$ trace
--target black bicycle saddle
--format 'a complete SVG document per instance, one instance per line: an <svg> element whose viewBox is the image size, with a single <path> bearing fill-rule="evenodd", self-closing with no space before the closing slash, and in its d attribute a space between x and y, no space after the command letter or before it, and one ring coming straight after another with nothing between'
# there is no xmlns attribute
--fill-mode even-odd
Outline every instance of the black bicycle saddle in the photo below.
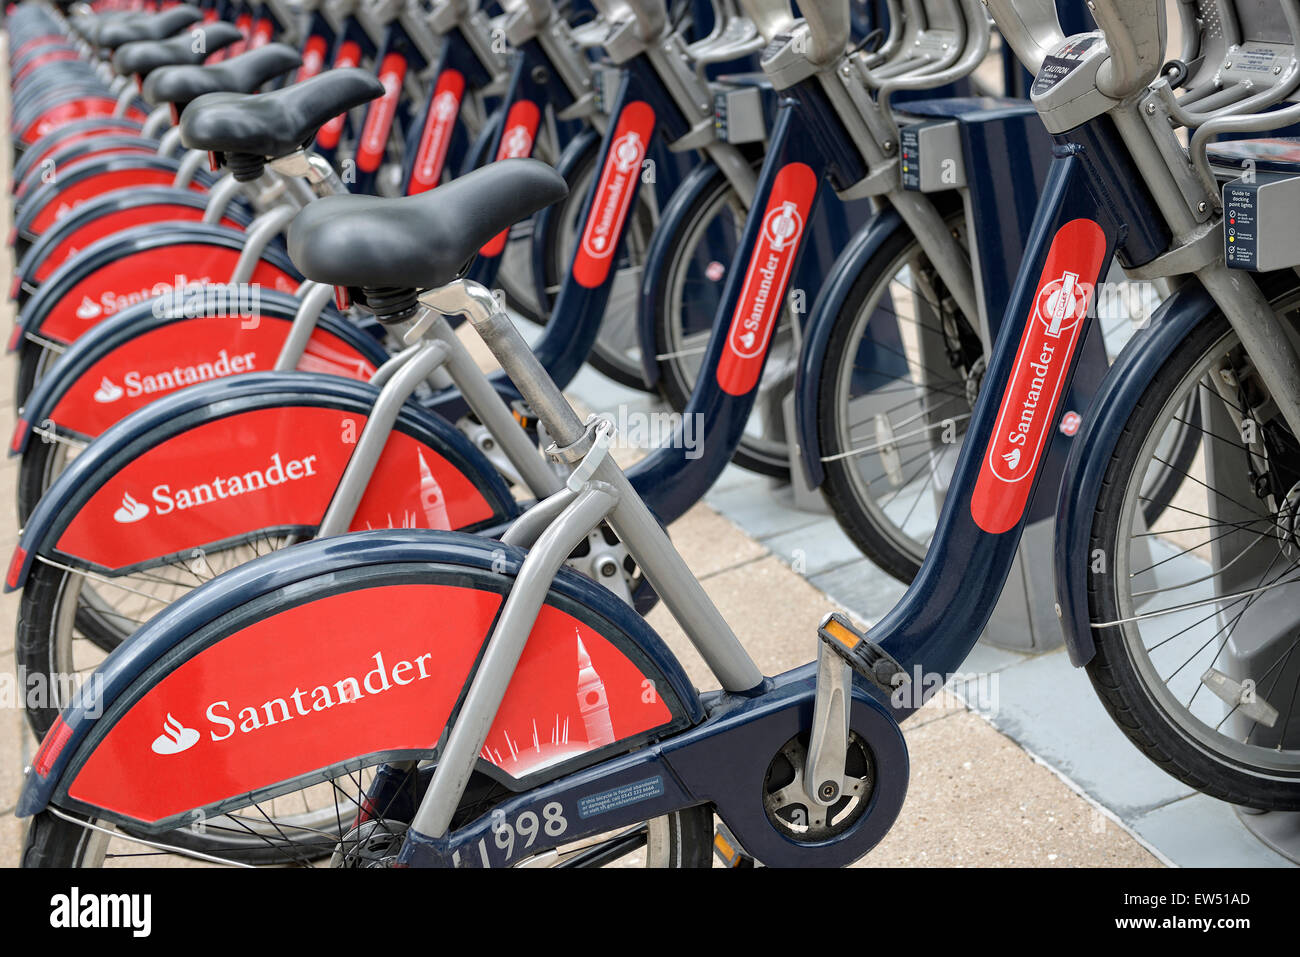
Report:
<svg viewBox="0 0 1300 957"><path fill-rule="evenodd" d="M149 74L142 88L143 97L152 105L174 104L182 108L198 97L209 93L222 92L247 94L253 92L270 80L301 66L301 57L293 48L281 43L272 43L213 65L191 65L162 67Z"/></svg>
<svg viewBox="0 0 1300 957"><path fill-rule="evenodd" d="M275 158L288 155L307 144L322 126L334 117L383 94L385 88L373 75L361 69L351 68L327 71L301 83L268 93L250 94L219 92L206 94L195 99L182 115L180 126L182 143L186 147L226 154Z"/></svg>
<svg viewBox="0 0 1300 957"><path fill-rule="evenodd" d="M191 24L201 19L202 14L196 7L186 4L158 13L127 15L93 27L91 41L101 47L115 49L127 43L139 41L158 41L172 36Z"/></svg>
<svg viewBox="0 0 1300 957"><path fill-rule="evenodd" d="M287 235L290 258L305 277L336 286L376 289L434 289L452 281L483 245L514 223L565 197L568 188L562 176L546 163L532 159L507 159L478 169L427 192L401 198L381 198L358 195L330 196L309 204L295 218Z"/></svg>
<svg viewBox="0 0 1300 957"><path fill-rule="evenodd" d="M135 41L118 47L112 58L113 67L119 75L146 77L160 67L187 64L201 64L209 54L229 46L243 37L233 24L217 22L188 30L170 39L158 41Z"/></svg>

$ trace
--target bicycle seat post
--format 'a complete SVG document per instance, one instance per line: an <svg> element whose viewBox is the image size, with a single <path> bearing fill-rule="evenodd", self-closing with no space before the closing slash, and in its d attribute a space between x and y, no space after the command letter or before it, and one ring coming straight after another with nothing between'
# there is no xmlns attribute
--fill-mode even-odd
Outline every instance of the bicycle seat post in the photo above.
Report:
<svg viewBox="0 0 1300 957"><path fill-rule="evenodd" d="M503 369L560 447L571 445L583 437L586 427L546 371L512 322L486 288L474 281L458 280L440 288L424 293L420 300L436 312L445 315L464 314L500 363ZM404 340L410 344L423 334L428 323L418 321L405 333Z"/></svg>

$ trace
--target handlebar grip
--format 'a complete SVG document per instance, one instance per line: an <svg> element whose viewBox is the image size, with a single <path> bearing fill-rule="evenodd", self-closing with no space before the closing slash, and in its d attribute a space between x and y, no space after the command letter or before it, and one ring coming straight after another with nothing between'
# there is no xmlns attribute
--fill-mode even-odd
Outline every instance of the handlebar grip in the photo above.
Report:
<svg viewBox="0 0 1300 957"><path fill-rule="evenodd" d="M1163 61L1166 38L1166 11L1162 0L1092 0L1093 17L1105 35L1111 58L1098 74L1098 88L1107 95L1121 99L1144 87L1155 77Z"/></svg>
<svg viewBox="0 0 1300 957"><path fill-rule="evenodd" d="M629 15L637 22L637 33L643 41L650 42L658 40L664 31L668 21L665 0L595 0L595 6L611 22L627 21Z"/></svg>
<svg viewBox="0 0 1300 957"><path fill-rule="evenodd" d="M849 0L822 0L822 2L805 2L800 5L800 10L809 28L810 39L809 62L821 66L844 54L851 32L851 13Z"/></svg>
<svg viewBox="0 0 1300 957"><path fill-rule="evenodd" d="M739 0L742 11L755 25L765 40L770 41L782 33L788 33L796 21L791 9L789 0Z"/></svg>
<svg viewBox="0 0 1300 957"><path fill-rule="evenodd" d="M986 0L986 5L1005 41L1030 73L1037 74L1045 58L1059 48L1065 39L1053 0Z"/></svg>

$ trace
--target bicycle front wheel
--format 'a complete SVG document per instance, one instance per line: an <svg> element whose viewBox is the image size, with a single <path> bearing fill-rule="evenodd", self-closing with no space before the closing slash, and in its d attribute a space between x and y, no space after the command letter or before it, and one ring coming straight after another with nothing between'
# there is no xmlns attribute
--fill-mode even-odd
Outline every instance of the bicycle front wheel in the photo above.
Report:
<svg viewBox="0 0 1300 957"><path fill-rule="evenodd" d="M1133 743L1166 772L1202 792L1235 804L1268 810L1300 810L1300 649L1300 445L1280 418L1242 345L1222 314L1203 322L1168 359L1133 410L1114 448L1094 510L1089 550L1089 610L1096 651L1087 671L1108 712ZM1276 304L1293 324L1300 304L1300 288L1293 288ZM1174 455L1191 432L1195 438L1194 455ZM1161 509L1149 507L1158 492Z"/></svg>

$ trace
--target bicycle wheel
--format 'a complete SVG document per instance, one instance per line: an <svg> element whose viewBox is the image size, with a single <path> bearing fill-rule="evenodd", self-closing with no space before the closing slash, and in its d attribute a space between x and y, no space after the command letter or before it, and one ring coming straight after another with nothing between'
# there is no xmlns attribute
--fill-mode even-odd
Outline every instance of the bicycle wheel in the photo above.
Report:
<svg viewBox="0 0 1300 957"><path fill-rule="evenodd" d="M1300 445L1278 416L1227 318L1217 315L1201 324L1171 355L1134 408L1114 448L1094 510L1089 549L1089 611L1096 651L1087 671L1109 714L1140 750L1170 774L1203 793L1237 804L1268 810L1300 810L1300 722L1293 717L1300 698L1300 519ZM1190 462L1168 456L1189 429L1197 434L1196 453ZM1294 324L1300 293L1294 285L1276 305ZM1154 488L1166 498L1153 521L1148 507Z"/></svg>
<svg viewBox="0 0 1300 957"><path fill-rule="evenodd" d="M659 216L653 202L652 189L638 189L636 204L628 216L622 253L615 265L615 275L597 339L586 361L610 379L630 388L644 390L637 326L637 306L645 256ZM599 152L591 149L574 169L567 198L563 200L558 214L548 218L547 236L541 237L545 251L545 315L550 316L562 281L567 275L572 262L578 234L583 225L581 218L584 201L591 189Z"/></svg>
<svg viewBox="0 0 1300 957"><path fill-rule="evenodd" d="M912 232L900 227L887 239L856 280L835 322L818 376L817 417L825 478L822 491L841 527L870 560L900 581L911 582L925 555L959 452L985 367L983 347L971 321L960 312ZM947 224L960 240L966 233L961 215L951 215Z"/></svg>
<svg viewBox="0 0 1300 957"><path fill-rule="evenodd" d="M656 296L653 320L660 392L675 411L684 411L693 392L726 282L726 272L738 246L749 210L719 170L706 188L700 191L690 214L678 218L673 236L665 237L665 247L673 252L663 274L663 294ZM793 382L797 357L794 318L787 305L782 305L753 411L733 461L748 470L785 480L789 475L789 460L779 404Z"/></svg>
<svg viewBox="0 0 1300 957"><path fill-rule="evenodd" d="M333 866L385 866L399 845L403 830L390 824L364 830L351 826L362 806L369 775L350 774L315 786L315 795L302 792L288 797L291 802L330 792L335 801L299 815L274 816L278 809L260 804L204 825L207 835L219 829L243 847L194 842L193 833L180 830L149 837L119 831L89 817L48 809L32 817L21 858L21 866L45 868L192 865L196 859L207 863L278 866L310 866L328 861ZM699 868L711 867L713 818L711 806L702 805L651 820L642 825L607 835L600 835L523 861L515 866ZM275 799L284 807L287 798Z"/></svg>

